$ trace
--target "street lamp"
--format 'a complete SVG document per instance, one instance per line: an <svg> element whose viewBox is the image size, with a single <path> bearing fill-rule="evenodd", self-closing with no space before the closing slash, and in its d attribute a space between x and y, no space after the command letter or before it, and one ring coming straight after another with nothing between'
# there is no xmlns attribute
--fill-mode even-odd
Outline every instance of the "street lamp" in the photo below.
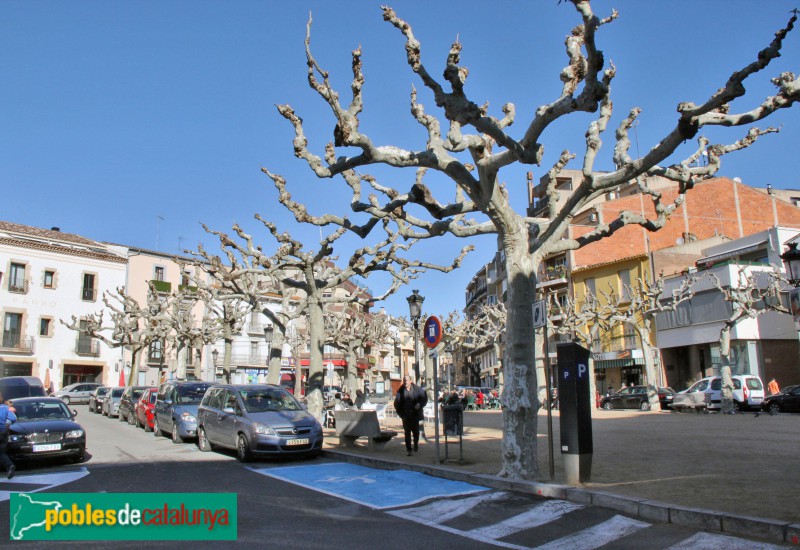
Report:
<svg viewBox="0 0 800 550"><path fill-rule="evenodd" d="M420 321L422 305L424 301L424 297L419 294L419 290L412 290L412 295L407 298L409 306L410 316L415 335L414 342L415 359L414 368L416 381L419 383L420 379L420 364L419 341L419 321Z"/></svg>
<svg viewBox="0 0 800 550"><path fill-rule="evenodd" d="M788 243L789 250L779 256L784 263L785 268L790 284L797 288L800 284L800 251L796 250L799 243L795 242Z"/></svg>
<svg viewBox="0 0 800 550"><path fill-rule="evenodd" d="M214 379L216 379L217 375L217 369L219 352L217 349L213 349L211 353L212 358L212 362L214 370Z"/></svg>

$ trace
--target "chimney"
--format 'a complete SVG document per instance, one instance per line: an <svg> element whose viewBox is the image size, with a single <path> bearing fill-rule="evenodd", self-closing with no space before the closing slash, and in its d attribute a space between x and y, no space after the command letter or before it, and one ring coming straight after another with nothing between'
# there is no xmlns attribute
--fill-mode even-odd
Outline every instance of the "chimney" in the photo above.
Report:
<svg viewBox="0 0 800 550"><path fill-rule="evenodd" d="M51 231L60 232L60 227L51 227Z"/></svg>

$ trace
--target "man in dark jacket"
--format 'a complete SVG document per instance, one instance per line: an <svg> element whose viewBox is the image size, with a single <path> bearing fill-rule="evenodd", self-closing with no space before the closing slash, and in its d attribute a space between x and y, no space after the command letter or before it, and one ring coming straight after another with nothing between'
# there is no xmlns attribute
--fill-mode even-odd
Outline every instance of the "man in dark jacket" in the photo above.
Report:
<svg viewBox="0 0 800 550"><path fill-rule="evenodd" d="M405 442L408 456L412 456L412 435L413 437L413 451L418 452L418 443L420 435L420 421L424 421L424 414L423 410L427 402L427 394L423 389L413 384L411 377L406 375L403 380L403 384L397 393L394 402L394 406L398 415L402 420L405 437Z"/></svg>

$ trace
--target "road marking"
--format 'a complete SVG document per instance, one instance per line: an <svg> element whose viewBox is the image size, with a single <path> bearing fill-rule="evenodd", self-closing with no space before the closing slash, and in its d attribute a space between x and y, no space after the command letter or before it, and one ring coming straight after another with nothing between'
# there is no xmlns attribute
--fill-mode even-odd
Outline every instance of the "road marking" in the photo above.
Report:
<svg viewBox="0 0 800 550"><path fill-rule="evenodd" d="M486 495L482 495L455 500L447 499L440 500L421 506L413 508L397 510L388 513L400 517L429 525L433 525L443 523L459 516L467 512L478 504L505 499L509 493L501 492L497 492Z"/></svg>
<svg viewBox="0 0 800 550"><path fill-rule="evenodd" d="M486 539L495 540L506 537L520 531L540 526L558 519L566 514L582 508L584 506L561 500L550 500L537 505L525 512L512 517L496 524L474 529L467 532L468 537L478 540Z"/></svg>
<svg viewBox="0 0 800 550"><path fill-rule="evenodd" d="M650 526L650 524L618 515L608 520L587 529L580 531L538 547L537 550L589 550L597 548Z"/></svg>
<svg viewBox="0 0 800 550"><path fill-rule="evenodd" d="M766 543L762 543L733 537L725 535L705 533L700 532L675 545L669 547L668 550L716 550L723 547L727 550L768 550L786 548L784 547Z"/></svg>
<svg viewBox="0 0 800 550"><path fill-rule="evenodd" d="M383 470L345 463L326 463L313 465L286 467L272 467L254 466L248 468L254 472L376 509L381 509L412 505L436 497L466 495L490 490L485 487L467 483L439 478L416 472L404 470Z"/></svg>
<svg viewBox="0 0 800 550"><path fill-rule="evenodd" d="M18 492L31 493L43 491L51 488L73 482L84 477L90 473L85 467L77 470L40 474L19 474L11 480L4 480L0 479L0 487L4 484L9 485L30 485L32 488L15 491L0 490L0 503L9 500L11 492ZM32 486L40 486L35 488Z"/></svg>

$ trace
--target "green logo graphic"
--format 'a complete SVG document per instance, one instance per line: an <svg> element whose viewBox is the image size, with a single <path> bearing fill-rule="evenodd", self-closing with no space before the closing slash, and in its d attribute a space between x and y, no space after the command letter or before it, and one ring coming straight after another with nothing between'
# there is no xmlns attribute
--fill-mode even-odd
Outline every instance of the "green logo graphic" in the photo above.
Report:
<svg viewBox="0 0 800 550"><path fill-rule="evenodd" d="M231 493L12 493L10 500L10 539L15 540L237 540L237 494Z"/></svg>

